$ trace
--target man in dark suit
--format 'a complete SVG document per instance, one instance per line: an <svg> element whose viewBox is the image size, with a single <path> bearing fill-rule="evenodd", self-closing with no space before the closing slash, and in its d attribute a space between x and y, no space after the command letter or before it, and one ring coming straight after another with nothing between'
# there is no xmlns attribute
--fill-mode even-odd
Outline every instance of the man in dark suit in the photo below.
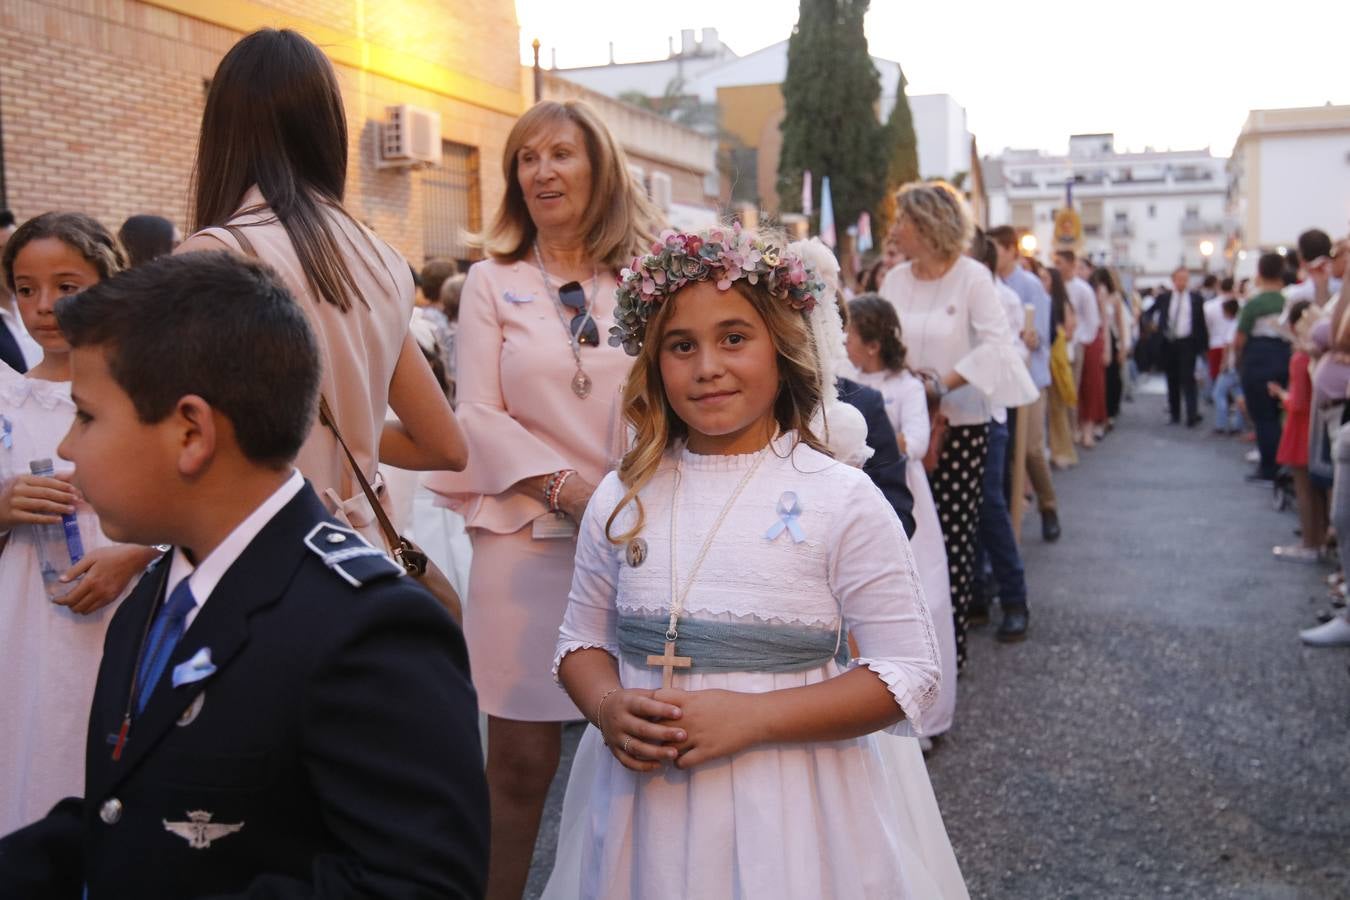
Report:
<svg viewBox="0 0 1350 900"><path fill-rule="evenodd" d="M1169 420L1173 425L1179 423L1182 401L1184 397L1187 427L1193 427L1203 420L1197 409L1197 387L1195 373L1197 359L1208 347L1208 334L1203 310L1204 298L1200 293L1189 290L1190 272L1182 265L1172 273L1173 290L1162 292L1150 310L1150 318L1163 339L1160 350L1167 386Z"/></svg>
<svg viewBox="0 0 1350 900"><path fill-rule="evenodd" d="M0 840L0 898L11 900L153 898L480 897L484 890L488 845L487 796L464 640L448 615L385 554L333 519L291 463L314 423L318 383L317 344L301 310L263 266L225 253L196 253L153 261L59 302L56 318L71 342L76 422L59 451L76 464L76 482L115 541L173 545L118 610L109 627L89 723L84 797L62 800L45 819Z"/></svg>

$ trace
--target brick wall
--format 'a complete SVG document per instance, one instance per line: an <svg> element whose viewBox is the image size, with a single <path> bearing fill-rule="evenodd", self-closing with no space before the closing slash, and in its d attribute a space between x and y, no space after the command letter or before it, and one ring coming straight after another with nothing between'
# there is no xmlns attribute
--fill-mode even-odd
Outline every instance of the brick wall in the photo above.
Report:
<svg viewBox="0 0 1350 900"><path fill-rule="evenodd" d="M137 0L4 0L0 5L0 95L8 204L21 219L54 208L88 212L115 230L128 215L147 212L165 215L187 230L189 181L204 98L204 87L221 57L243 33ZM350 134L347 206L417 264L422 260L420 172L374 169L375 133L387 104L411 103L440 111L443 137L481 150L483 215L489 219L502 190L499 160L514 116L403 83L390 77L338 64ZM341 0L271 0L264 5L280 14L302 17L518 93L520 83L515 16L512 0L393 2ZM263 15L255 26L277 24ZM365 23L357 21L357 8L365 9Z"/></svg>

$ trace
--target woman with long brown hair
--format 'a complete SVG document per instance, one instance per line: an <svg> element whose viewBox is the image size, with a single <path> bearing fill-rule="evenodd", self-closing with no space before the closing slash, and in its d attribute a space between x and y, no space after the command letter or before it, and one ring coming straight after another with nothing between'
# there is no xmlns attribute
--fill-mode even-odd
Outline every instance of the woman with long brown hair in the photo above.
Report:
<svg viewBox="0 0 1350 900"><path fill-rule="evenodd" d="M506 191L485 243L490 258L472 266L462 290L459 310L457 410L469 434L471 461L463 473L429 477L427 485L463 512L473 545L465 625L480 706L488 716L487 773L492 801L492 850L488 896L516 900L524 889L545 799L561 756L561 723L583 714L553 682L550 664L572 577L578 524L596 485L622 454L618 396L631 364L622 349L609 345L618 274L655 239L656 212L629 174L624 154L597 115L584 102L538 103L519 119L508 137L502 160Z"/></svg>
<svg viewBox="0 0 1350 900"><path fill-rule="evenodd" d="M233 248L272 265L305 311L319 339L322 363L321 392L366 478L379 489L378 462L413 470L462 469L466 462L465 437L409 329L414 301L412 273L400 254L358 222L343 206L349 147L346 117L336 75L330 62L314 44L293 31L264 29L244 37L223 58L212 80L204 109L193 181L193 234L176 253ZM295 462L332 512L359 530L376 546L386 545L375 517L332 430L317 424ZM388 407L398 415L399 423L385 424Z"/></svg>

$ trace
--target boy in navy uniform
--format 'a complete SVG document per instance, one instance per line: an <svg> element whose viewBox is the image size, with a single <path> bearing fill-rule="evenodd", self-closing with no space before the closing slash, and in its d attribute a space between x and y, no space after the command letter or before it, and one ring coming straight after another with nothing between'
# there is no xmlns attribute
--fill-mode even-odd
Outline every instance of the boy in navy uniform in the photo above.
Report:
<svg viewBox="0 0 1350 900"><path fill-rule="evenodd" d="M487 796L464 640L445 612L389 558L333 519L291 463L315 420L319 371L317 343L302 313L269 269L226 253L197 253L154 261L58 303L57 319L72 343L76 419L59 452L76 464L76 482L115 541L173 545L120 607L108 631L88 731L85 796L62 801L46 818L0 840L0 899L80 898L309 897L453 898L482 896L488 851Z"/></svg>

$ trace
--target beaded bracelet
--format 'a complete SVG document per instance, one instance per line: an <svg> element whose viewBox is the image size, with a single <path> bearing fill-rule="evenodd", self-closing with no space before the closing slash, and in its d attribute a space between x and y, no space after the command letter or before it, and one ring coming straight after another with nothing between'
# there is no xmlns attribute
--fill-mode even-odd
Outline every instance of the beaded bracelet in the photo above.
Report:
<svg viewBox="0 0 1350 900"><path fill-rule="evenodd" d="M544 497L546 505L551 512L560 513L559 502L563 488L568 478L575 474L575 470L565 469L553 473L546 482L544 490Z"/></svg>

